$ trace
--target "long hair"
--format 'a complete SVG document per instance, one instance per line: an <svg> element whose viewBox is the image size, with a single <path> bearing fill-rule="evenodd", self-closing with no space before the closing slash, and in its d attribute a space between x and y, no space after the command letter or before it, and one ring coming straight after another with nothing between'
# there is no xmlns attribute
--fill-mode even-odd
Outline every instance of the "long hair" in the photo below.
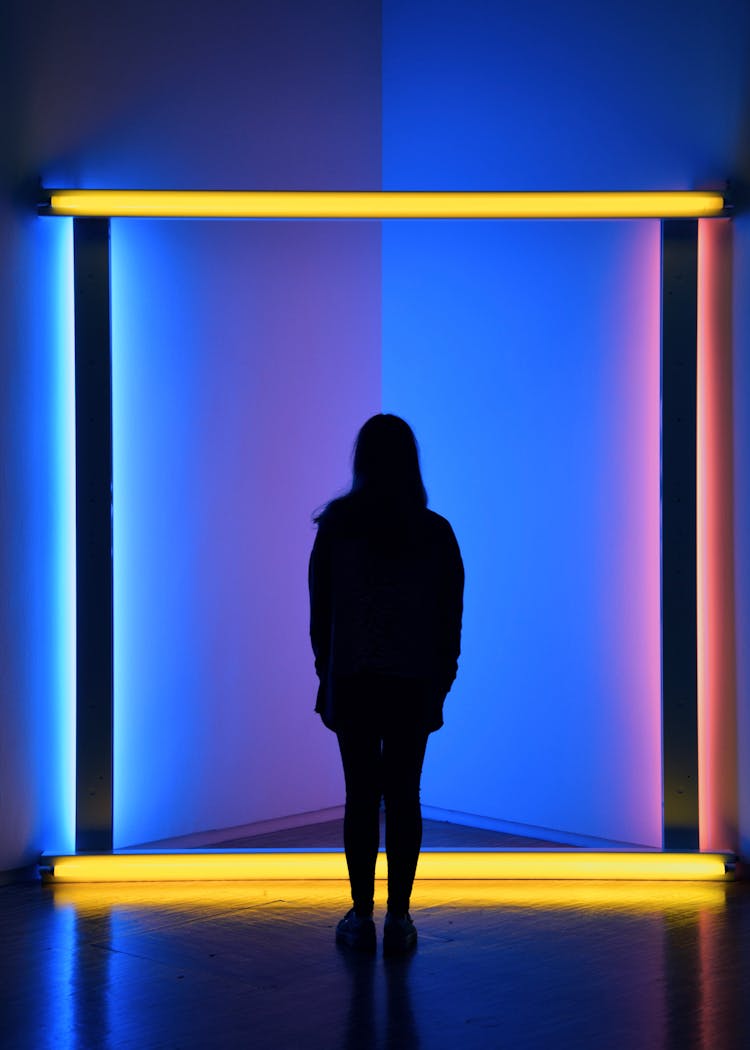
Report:
<svg viewBox="0 0 750 1050"><path fill-rule="evenodd" d="M352 492L361 492L372 496L378 501L423 508L427 505L427 496L421 474L417 441L409 425L400 417L390 414L379 414L370 418L360 429L354 448Z"/></svg>
<svg viewBox="0 0 750 1050"><path fill-rule="evenodd" d="M351 489L347 494L331 501L322 512L313 519L317 522L330 510L345 504L362 510L376 527L388 524L397 527L425 508L428 500L421 473L418 444L411 428L402 418L392 414L377 414L366 421L358 433L353 452L353 473Z"/></svg>

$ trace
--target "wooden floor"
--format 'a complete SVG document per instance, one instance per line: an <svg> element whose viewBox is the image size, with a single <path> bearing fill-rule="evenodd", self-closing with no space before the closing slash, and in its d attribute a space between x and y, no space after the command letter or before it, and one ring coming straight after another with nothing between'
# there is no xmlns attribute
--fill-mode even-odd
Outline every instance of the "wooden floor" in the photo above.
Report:
<svg viewBox="0 0 750 1050"><path fill-rule="evenodd" d="M334 924L349 905L345 883L259 884L14 885L0 888L0 1047L14 1048L242 1048L319 1050L525 1048L636 1050L739 1050L750 1047L750 888L747 884L417 883L412 909L421 939L415 956L401 960L352 956L334 945ZM378 927L382 918L383 886L378 883Z"/></svg>

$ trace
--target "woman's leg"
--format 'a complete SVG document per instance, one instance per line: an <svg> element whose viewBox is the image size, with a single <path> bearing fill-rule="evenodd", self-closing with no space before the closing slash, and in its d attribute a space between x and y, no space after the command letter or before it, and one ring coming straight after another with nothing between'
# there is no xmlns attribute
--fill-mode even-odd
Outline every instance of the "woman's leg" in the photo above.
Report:
<svg viewBox="0 0 750 1050"><path fill-rule="evenodd" d="M388 911L395 915L403 915L408 912L422 839L422 820L420 800L420 781L428 734L419 725L403 724L384 728L382 753L383 771L383 787L386 810L386 849L388 861Z"/></svg>
<svg viewBox="0 0 750 1050"><path fill-rule="evenodd" d="M357 725L342 727L337 734L344 772L346 789L344 828L344 845L354 908L358 915L369 915L374 905L374 876L380 837L379 814L382 788L381 740L377 730Z"/></svg>

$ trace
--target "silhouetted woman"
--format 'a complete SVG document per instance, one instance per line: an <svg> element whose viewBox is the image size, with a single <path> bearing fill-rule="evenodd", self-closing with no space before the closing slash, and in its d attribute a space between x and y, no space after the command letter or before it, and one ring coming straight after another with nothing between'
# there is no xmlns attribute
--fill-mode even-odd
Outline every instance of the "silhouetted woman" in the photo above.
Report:
<svg viewBox="0 0 750 1050"><path fill-rule="evenodd" d="M352 488L345 496L333 500L316 520L319 527L310 560L311 639L320 683L316 707L325 725L337 734L346 784L344 839L353 906L337 927L336 941L354 948L373 951L377 942L373 920L374 875L379 842L379 813L381 798L385 799L388 900L383 937L384 952L406 952L416 945L417 933L408 911L421 843L420 779L428 734L443 726L442 705L456 675L460 644L464 574L458 543L447 520L428 509L415 436L406 422L395 415L380 414L369 419L360 430L354 450Z"/></svg>

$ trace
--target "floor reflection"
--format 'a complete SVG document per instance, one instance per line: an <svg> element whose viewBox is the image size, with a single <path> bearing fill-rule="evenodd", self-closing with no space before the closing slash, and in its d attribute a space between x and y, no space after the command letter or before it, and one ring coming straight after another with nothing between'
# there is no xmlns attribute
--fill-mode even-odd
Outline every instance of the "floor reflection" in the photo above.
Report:
<svg viewBox="0 0 750 1050"><path fill-rule="evenodd" d="M738 907L740 900L736 894L729 893L723 910L705 907L665 916L665 1008L669 1050L693 1046L705 1050L726 1046L750 1046L750 1032L748 1028L748 951L749 947L746 907Z"/></svg>
<svg viewBox="0 0 750 1050"><path fill-rule="evenodd" d="M77 1047L113 1046L118 1019L110 1014L116 1000L114 994L115 976L113 972L114 958L113 941L117 915L112 909L104 908L95 917L73 908L73 914L70 986L74 1040L72 1046Z"/></svg>
<svg viewBox="0 0 750 1050"><path fill-rule="evenodd" d="M4 1048L43 1043L65 1048L247 1046L373 1050L377 1048L564 1047L729 1050L749 1046L750 898L747 885L679 883L559 883L421 883L414 911L421 939L417 954L402 960L354 956L333 945L334 925L347 906L345 884L145 884L9 887L0 892L0 932L12 951L12 966L6 950L3 981L11 1028L4 1027Z"/></svg>

